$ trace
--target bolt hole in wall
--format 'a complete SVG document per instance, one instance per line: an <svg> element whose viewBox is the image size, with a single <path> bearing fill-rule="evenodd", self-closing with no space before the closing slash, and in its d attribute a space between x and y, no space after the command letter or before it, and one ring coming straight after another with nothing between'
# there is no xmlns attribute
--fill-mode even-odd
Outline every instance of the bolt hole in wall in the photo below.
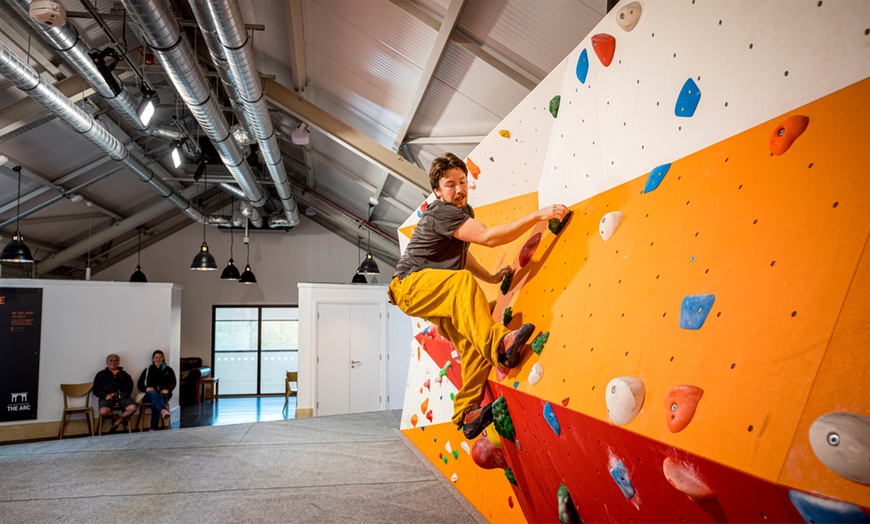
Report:
<svg viewBox="0 0 870 524"><path fill-rule="evenodd" d="M220 395L267 395L284 393L286 372L298 370L298 343L299 339L298 310L297 306L261 306L257 307L213 306L213 347L212 350L213 376L220 378Z"/></svg>

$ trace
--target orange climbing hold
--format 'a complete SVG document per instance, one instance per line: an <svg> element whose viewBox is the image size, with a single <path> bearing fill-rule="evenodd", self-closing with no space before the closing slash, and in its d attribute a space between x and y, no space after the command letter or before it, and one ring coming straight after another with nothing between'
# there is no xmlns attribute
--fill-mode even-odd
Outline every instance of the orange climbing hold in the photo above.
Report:
<svg viewBox="0 0 870 524"><path fill-rule="evenodd" d="M466 161L466 166L469 172L476 181L481 172L480 168L472 161L470 157Z"/></svg>
<svg viewBox="0 0 870 524"><path fill-rule="evenodd" d="M593 49L604 67L608 67L612 62L615 52L616 42L614 37L608 34L602 33L591 36L591 40Z"/></svg>
<svg viewBox="0 0 870 524"><path fill-rule="evenodd" d="M427 411L429 403L429 398L425 399L421 405L421 412L425 413Z"/></svg>
<svg viewBox="0 0 870 524"><path fill-rule="evenodd" d="M499 130L499 135L504 138L510 138L511 136L510 131L505 129Z"/></svg>
<svg viewBox="0 0 870 524"><path fill-rule="evenodd" d="M666 478L673 486L694 501L698 502L711 499L715 497L714 493L702 480L698 478L697 474L688 467L677 463L666 456L663 463L663 471Z"/></svg>
<svg viewBox="0 0 870 524"><path fill-rule="evenodd" d="M673 388L666 394L665 405L667 415L666 422L669 430L674 433L681 431L687 426L692 419L696 410L699 401L703 394L703 390L695 386L689 385L681 385Z"/></svg>
<svg viewBox="0 0 870 524"><path fill-rule="evenodd" d="M416 427L417 424L419 420L418 416L415 414L413 414L410 419L410 421L412 425L412 427Z"/></svg>
<svg viewBox="0 0 870 524"><path fill-rule="evenodd" d="M799 136L806 130L809 122L809 118L802 115L792 115L784 120L773 132L770 137L768 145L771 153L777 157L785 153Z"/></svg>

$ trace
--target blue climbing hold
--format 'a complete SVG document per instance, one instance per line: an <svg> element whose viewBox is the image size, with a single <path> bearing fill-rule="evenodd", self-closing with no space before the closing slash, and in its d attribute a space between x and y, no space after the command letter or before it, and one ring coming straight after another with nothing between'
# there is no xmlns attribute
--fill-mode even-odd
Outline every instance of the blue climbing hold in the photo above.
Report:
<svg viewBox="0 0 870 524"><path fill-rule="evenodd" d="M650 172L644 188L643 193L648 193L656 189L659 185L669 170L671 164L667 163L656 167L652 170Z"/></svg>
<svg viewBox="0 0 870 524"><path fill-rule="evenodd" d="M680 327L684 329L697 330L703 325L711 309L715 299L715 295L711 294L702 294L698 295L690 295L683 298L680 314Z"/></svg>
<svg viewBox="0 0 870 524"><path fill-rule="evenodd" d="M799 491L791 490L788 495L792 503L807 523L835 522L844 523L869 523L870 519L862 509L850 503L816 497Z"/></svg>
<svg viewBox="0 0 870 524"><path fill-rule="evenodd" d="M675 111L676 116L681 117L692 117L699 103L701 96L700 90L692 78L689 78L684 84L679 94L676 102Z"/></svg>
<svg viewBox="0 0 870 524"><path fill-rule="evenodd" d="M560 425L551 405L549 402L546 402L543 409L543 413L545 417L547 422L558 437L560 434Z"/></svg>
<svg viewBox="0 0 870 524"><path fill-rule="evenodd" d="M576 75L579 81L584 85L587 78L589 67L589 63L587 50L584 48L581 53L578 60L576 68Z"/></svg>
<svg viewBox="0 0 870 524"><path fill-rule="evenodd" d="M627 471L622 461L619 461L610 471L611 475L626 498L629 499L633 497L635 493L635 491L631 482Z"/></svg>
<svg viewBox="0 0 870 524"><path fill-rule="evenodd" d="M518 388L519 384L519 381L515 381L513 384L514 389Z"/></svg>

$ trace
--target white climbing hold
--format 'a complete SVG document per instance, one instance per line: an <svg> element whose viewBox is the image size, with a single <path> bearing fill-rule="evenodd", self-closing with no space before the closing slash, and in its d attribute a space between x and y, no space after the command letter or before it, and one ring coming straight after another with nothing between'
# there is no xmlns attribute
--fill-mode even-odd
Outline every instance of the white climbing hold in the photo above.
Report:
<svg viewBox="0 0 870 524"><path fill-rule="evenodd" d="M455 472L451 477L452 482L456 483L458 480L458 476Z"/></svg>
<svg viewBox="0 0 870 524"><path fill-rule="evenodd" d="M632 420L639 412L643 404L645 395L645 389L642 381L634 377L626 376L613 378L607 385L606 394L606 403L608 415L616 424L621 426L626 424Z"/></svg>
<svg viewBox="0 0 870 524"><path fill-rule="evenodd" d="M452 447L450 441L447 441L446 445L445 443L445 448L448 454L452 454L453 452Z"/></svg>
<svg viewBox="0 0 870 524"><path fill-rule="evenodd" d="M818 417L810 426L809 435L810 444L817 458L826 466L839 475L849 480L866 485L870 485L870 418L859 414L846 412L831 412Z"/></svg>
<svg viewBox="0 0 870 524"><path fill-rule="evenodd" d="M542 366L540 362L534 364L531 369L529 373L528 382L529 380L530 385L534 385L541 379L543 371Z"/></svg>
<svg viewBox="0 0 870 524"><path fill-rule="evenodd" d="M468 454L470 455L471 454L471 450L470 446L467 441L463 441L461 444L461 448Z"/></svg>
<svg viewBox="0 0 870 524"><path fill-rule="evenodd" d="M603 240L606 241L610 239L621 223L625 214L619 210L605 214L602 218L599 225L599 232Z"/></svg>
<svg viewBox="0 0 870 524"><path fill-rule="evenodd" d="M629 33L637 24L641 16L642 8L639 2L635 1L627 4L618 11L616 17L616 21L620 28Z"/></svg>

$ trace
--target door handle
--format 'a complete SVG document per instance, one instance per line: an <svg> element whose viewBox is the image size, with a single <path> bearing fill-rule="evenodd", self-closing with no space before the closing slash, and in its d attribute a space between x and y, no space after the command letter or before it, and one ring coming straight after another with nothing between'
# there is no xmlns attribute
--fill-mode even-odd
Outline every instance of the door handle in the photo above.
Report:
<svg viewBox="0 0 870 524"><path fill-rule="evenodd" d="M358 366L361 366L362 362L357 360L352 360L351 363L351 367L354 368Z"/></svg>

